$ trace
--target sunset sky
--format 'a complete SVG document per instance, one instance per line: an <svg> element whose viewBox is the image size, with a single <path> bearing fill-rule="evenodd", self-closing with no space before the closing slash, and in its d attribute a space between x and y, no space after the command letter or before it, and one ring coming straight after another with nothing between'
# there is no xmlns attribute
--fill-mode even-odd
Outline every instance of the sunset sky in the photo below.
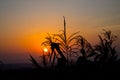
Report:
<svg viewBox="0 0 120 80"><path fill-rule="evenodd" d="M35 56L39 57L41 53L41 42L43 42L45 37L47 33L58 33L59 31L63 29L63 16L67 17L66 18L68 33L77 32L75 31L80 31L80 35L81 33L87 40L93 44L97 43L98 38L98 34L102 32L102 29L106 29L111 30L118 36L117 45L120 48L120 0L0 0L0 60L4 62L5 63L18 63L29 62L29 53L30 53Z"/></svg>

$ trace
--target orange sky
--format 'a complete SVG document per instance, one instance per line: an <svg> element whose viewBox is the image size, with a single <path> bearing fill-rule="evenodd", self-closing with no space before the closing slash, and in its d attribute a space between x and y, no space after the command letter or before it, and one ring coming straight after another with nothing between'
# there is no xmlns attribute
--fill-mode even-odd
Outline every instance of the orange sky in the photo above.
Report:
<svg viewBox="0 0 120 80"><path fill-rule="evenodd" d="M61 31L63 28L63 16L67 17L66 18L67 26L68 33L72 33L78 31L90 42L94 44L98 41L98 39L97 35L102 32L102 29L109 29L113 31L118 37L119 38L120 36L120 9L119 10L120 5L120 1L114 0L116 1L110 0L105 0L107 1L101 0L74 0L40 0L36 1L28 0L22 0L18 1L14 0L1 0L0 3L0 60L2 60L7 63L11 62L15 63L16 62L23 62L27 61L28 63L28 52L29 52L34 55L39 55L41 50L41 42L44 41L45 36L49 33L58 33L60 29ZM119 41L120 41L118 38L117 44L120 45Z"/></svg>

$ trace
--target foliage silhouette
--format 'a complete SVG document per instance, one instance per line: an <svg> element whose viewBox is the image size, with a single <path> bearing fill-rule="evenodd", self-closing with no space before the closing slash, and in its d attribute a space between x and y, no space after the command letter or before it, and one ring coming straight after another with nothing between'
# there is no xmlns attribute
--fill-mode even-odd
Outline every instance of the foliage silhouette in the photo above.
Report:
<svg viewBox="0 0 120 80"><path fill-rule="evenodd" d="M100 54L101 55L97 58L101 61L105 61L104 62L108 61L112 61L110 60L115 61L116 61L118 55L117 55L115 47L113 45L114 40L115 41L117 37L110 32L112 31L105 31L104 29L103 37L100 35L98 35L100 40L100 44L99 44L95 46L96 52L97 50Z"/></svg>
<svg viewBox="0 0 120 80"><path fill-rule="evenodd" d="M36 60L34 59L32 55L28 55L30 56L30 60L36 67L40 68L40 66Z"/></svg>
<svg viewBox="0 0 120 80"><path fill-rule="evenodd" d="M103 29L103 33L99 35L98 34L99 42L97 45L93 46L82 36L77 32L74 33L69 36L67 35L66 22L65 18L63 15L64 23L64 30L62 30L62 33L58 34L51 34L53 35L48 34L48 35L45 39L47 40L42 43L45 47L49 46L50 48L49 54L47 56L49 57L47 57L49 61L48 61L51 66L54 67L56 66L56 68L65 68L65 69L69 67L69 69L72 69L75 65L76 67L76 69L88 70L97 70L105 68L107 70L106 68L110 66L111 68L116 69L113 66L113 64L116 65L120 64L120 59L118 59L118 54L116 50L116 48L113 43L117 39L117 35L116 37L109 29L108 31ZM46 66L48 63L46 61L45 55L43 55L43 64ZM35 63L36 65L36 61L34 61L35 59L32 61L34 65ZM74 62L76 63L73 63Z"/></svg>
<svg viewBox="0 0 120 80"><path fill-rule="evenodd" d="M60 48L63 53L66 54L66 58L68 62L71 62L71 55L73 55L73 54L78 52L77 50L76 52L77 46L78 44L76 42L77 38L81 36L78 34L80 32L76 32L68 36L67 37L67 33L66 29L67 31L66 26L66 21L64 16L63 15L64 23L64 31L63 29L62 33L58 34L54 34L55 36L56 41L57 40L60 45Z"/></svg>
<svg viewBox="0 0 120 80"><path fill-rule="evenodd" d="M52 49L50 60L52 59L52 55L53 57L54 55L52 63L54 64L54 63L56 59L54 58L60 59L56 56L58 56L54 50L55 47L57 51L63 60L65 60L65 61L68 65L70 61L71 63L71 59L68 58L71 58L71 55L78 52L79 51L75 51L76 48L77 50L77 43L74 41L77 40L78 36L79 38L80 36L78 33L80 32L76 32L72 34L68 37L67 35L66 28L66 21L64 16L63 15L64 23L64 30L62 30L62 33L58 34L53 34L51 37L49 33L47 37L46 36L46 41L41 44L45 46L46 46L50 45L48 46L51 46L51 51ZM59 59L58 61L60 61Z"/></svg>
<svg viewBox="0 0 120 80"><path fill-rule="evenodd" d="M66 22L65 18L63 15L64 23L64 30L59 34L47 34L49 35L44 38L46 39L41 45L46 47L49 48L47 54L42 53L44 54L41 56L40 56L43 66L31 55L29 55L30 59L30 60L34 66L37 68L33 69L23 69L12 71L7 71L7 73L3 70L0 71L1 75L0 77L7 78L6 76L10 76L8 78L10 79L11 77L16 80L17 78L13 77L16 76L20 78L20 80L23 76L23 79L29 80L45 79L49 80L50 79L54 80L59 79L61 80L62 78L69 79L67 78L74 79L82 79L80 78L86 79L87 77L91 78L96 77L95 80L99 78L102 79L104 79L100 77L106 77L106 76L115 78L117 72L120 72L120 60L118 57L118 51L117 53L116 48L114 45L115 40L116 42L117 37L109 30L104 30L103 28L103 33L99 35L98 34L99 42L99 43L94 46L91 44L82 36L77 32L74 33L69 36L67 35ZM0 62L0 66L2 63L3 62ZM110 73L111 71L112 73L112 74ZM28 78L25 77L27 76Z"/></svg>

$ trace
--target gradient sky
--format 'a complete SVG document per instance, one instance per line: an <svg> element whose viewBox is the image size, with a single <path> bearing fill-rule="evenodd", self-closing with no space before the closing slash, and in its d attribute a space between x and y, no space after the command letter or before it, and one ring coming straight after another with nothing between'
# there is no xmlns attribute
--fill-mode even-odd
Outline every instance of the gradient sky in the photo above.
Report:
<svg viewBox="0 0 120 80"><path fill-rule="evenodd" d="M40 55L41 43L44 39L46 33L57 33L58 31L63 29L63 19L62 15L66 17L67 24L67 28L69 33L79 31L81 32L79 33L86 37L88 41L92 43L96 43L98 39L97 35L102 32L102 29L109 29L113 31L118 37L117 45L120 50L120 39L119 41L120 33L120 0L0 0L0 60L1 60L6 63L14 63L29 62L29 52L33 55L38 57Z"/></svg>

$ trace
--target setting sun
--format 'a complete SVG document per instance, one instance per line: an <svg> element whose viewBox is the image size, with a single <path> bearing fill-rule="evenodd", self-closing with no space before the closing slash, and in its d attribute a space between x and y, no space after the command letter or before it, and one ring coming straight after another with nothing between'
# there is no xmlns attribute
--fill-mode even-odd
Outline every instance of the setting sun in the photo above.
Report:
<svg viewBox="0 0 120 80"><path fill-rule="evenodd" d="M48 52L48 49L46 48L44 48L44 52Z"/></svg>

